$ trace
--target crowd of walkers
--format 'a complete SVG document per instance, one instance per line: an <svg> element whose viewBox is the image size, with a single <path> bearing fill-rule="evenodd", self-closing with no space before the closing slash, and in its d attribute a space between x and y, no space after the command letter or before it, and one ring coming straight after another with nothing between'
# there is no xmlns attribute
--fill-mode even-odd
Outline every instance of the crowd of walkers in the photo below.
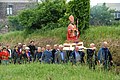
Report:
<svg viewBox="0 0 120 80"><path fill-rule="evenodd" d="M96 52L96 48L94 43L92 43L90 44L90 48L87 48L87 49L83 51L84 50L80 50L78 46L75 46L75 49L72 51L67 51L63 50L64 46L62 45L55 44L53 48L52 49L50 45L46 45L46 47L36 47L34 43L34 41L31 41L29 45L28 46L24 44L18 43L12 50L11 47L9 45L5 46L0 45L0 63L1 65L8 64L23 64L35 62L45 63L52 64L65 64L70 62L71 63L73 64L71 65L76 65L77 63L82 64L86 64L84 63L88 64L90 69L95 69L95 65L104 65L102 66L106 69L109 69L112 64L112 56L108 48L107 47L107 42L103 42L102 47L98 50L100 51Z"/></svg>

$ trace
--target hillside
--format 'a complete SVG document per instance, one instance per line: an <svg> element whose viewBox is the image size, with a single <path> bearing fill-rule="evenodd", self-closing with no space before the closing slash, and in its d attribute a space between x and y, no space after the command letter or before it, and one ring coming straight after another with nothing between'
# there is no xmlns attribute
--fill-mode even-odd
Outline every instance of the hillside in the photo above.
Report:
<svg viewBox="0 0 120 80"><path fill-rule="evenodd" d="M37 46L45 46L47 44L53 45L57 43L59 43L60 44L65 42L66 38L67 28L63 27L59 28L57 28L53 30L45 30L47 31L41 30L37 30L32 33L28 35L26 35L25 31L18 31L7 33L9 34L0 35L0 42L4 44L16 45L16 43L20 43L19 42L28 44L30 40L34 40L35 41ZM116 65L120 65L120 58L119 60L120 54L120 26L116 27L112 26L103 26L99 27L91 27L85 31L86 32L80 34L80 40L84 42L84 46L87 47L89 47L89 44L93 42L93 43L97 44L96 45L98 51L100 47L102 42L105 41L107 41L109 43L109 47L111 52L113 55L114 62L118 64Z"/></svg>
<svg viewBox="0 0 120 80"><path fill-rule="evenodd" d="M115 73L109 72L108 72L98 69L94 71L95 70L89 70L88 67L84 66L72 66L69 64L61 64L57 65L53 64L44 64L36 63L32 63L30 64L14 65L8 65L10 66L2 65L0 67L0 79L3 80L119 80L120 78L120 76L118 75L113 74Z"/></svg>

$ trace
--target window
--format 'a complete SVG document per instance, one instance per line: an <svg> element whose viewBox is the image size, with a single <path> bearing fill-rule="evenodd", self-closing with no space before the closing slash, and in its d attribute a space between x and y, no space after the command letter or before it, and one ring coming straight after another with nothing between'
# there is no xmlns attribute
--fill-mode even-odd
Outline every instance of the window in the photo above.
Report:
<svg viewBox="0 0 120 80"><path fill-rule="evenodd" d="M13 13L13 5L8 5L7 10L7 15L12 15Z"/></svg>
<svg viewBox="0 0 120 80"><path fill-rule="evenodd" d="M117 13L114 13L115 18L117 18Z"/></svg>
<svg viewBox="0 0 120 80"><path fill-rule="evenodd" d="M120 14L119 12L117 18L120 18Z"/></svg>

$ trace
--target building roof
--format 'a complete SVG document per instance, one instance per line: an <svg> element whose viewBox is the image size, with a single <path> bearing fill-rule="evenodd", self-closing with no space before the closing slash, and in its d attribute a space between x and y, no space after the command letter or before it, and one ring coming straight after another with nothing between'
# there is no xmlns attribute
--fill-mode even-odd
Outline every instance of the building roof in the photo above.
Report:
<svg viewBox="0 0 120 80"><path fill-rule="evenodd" d="M105 3L107 7L110 7L108 8L113 9L117 11L120 11L120 3ZM102 5L104 3L99 3L96 5Z"/></svg>

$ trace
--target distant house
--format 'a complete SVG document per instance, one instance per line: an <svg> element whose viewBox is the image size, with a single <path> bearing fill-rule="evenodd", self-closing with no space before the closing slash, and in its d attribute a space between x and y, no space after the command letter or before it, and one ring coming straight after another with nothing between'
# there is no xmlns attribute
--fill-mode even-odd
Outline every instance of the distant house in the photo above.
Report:
<svg viewBox="0 0 120 80"><path fill-rule="evenodd" d="M21 10L25 9L34 4L39 0L0 0L0 24L1 22L5 23L7 18L7 16L14 15L16 15L17 14L19 10Z"/></svg>
<svg viewBox="0 0 120 80"><path fill-rule="evenodd" d="M16 15L20 10L23 10L34 6L38 1L39 0L0 0L0 33L7 33L9 30L8 31L9 27L8 25L7 27L8 23L7 17L10 16Z"/></svg>
<svg viewBox="0 0 120 80"><path fill-rule="evenodd" d="M109 9L114 9L116 11L113 13L114 15L115 20L120 20L120 3L105 3L107 7L111 8ZM102 5L104 3L99 3L96 5Z"/></svg>

